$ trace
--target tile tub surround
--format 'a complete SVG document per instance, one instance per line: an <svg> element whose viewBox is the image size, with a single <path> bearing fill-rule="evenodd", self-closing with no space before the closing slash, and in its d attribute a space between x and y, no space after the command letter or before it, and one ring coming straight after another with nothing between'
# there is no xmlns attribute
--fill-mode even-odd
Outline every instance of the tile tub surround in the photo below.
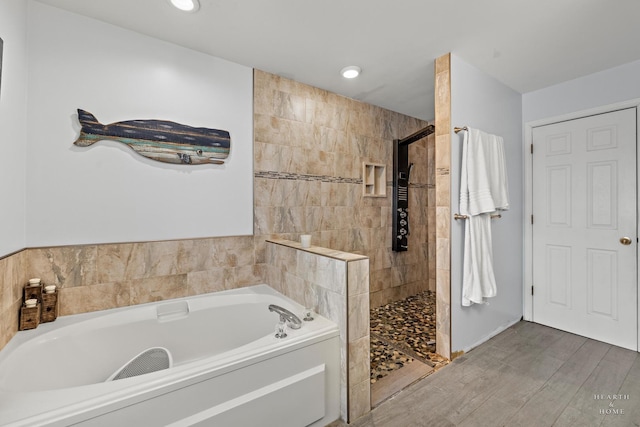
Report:
<svg viewBox="0 0 640 427"><path fill-rule="evenodd" d="M55 284L59 290L59 315L66 315L101 310L223 290L264 283L264 265L255 263L254 236L234 237L210 238L152 242L71 246L27 249L0 260L0 275L3 279L0 290L0 349L8 342L17 330L18 313L22 298L22 289L30 277L40 277L45 284Z"/></svg>
<svg viewBox="0 0 640 427"><path fill-rule="evenodd" d="M435 244L428 239L429 235L435 236L435 229L431 230L428 224L435 224L435 135L410 145L409 159L414 163L409 193L410 197L411 233L408 252L396 253L391 250L392 177L393 139L405 137L426 126L426 122L347 98L275 75L254 70L254 233L263 240L273 237L298 240L300 234L312 234L312 244L367 256L370 261L371 306L378 306L429 289L435 290ZM382 198L364 197L362 189L362 162L386 164L387 196ZM264 258L264 244L258 243L257 257L260 263Z"/></svg>
<svg viewBox="0 0 640 427"><path fill-rule="evenodd" d="M0 349L2 349L6 344L18 331L19 313L23 297L23 288L31 276L28 276L26 265L27 259L27 251L23 250L0 259Z"/></svg>
<svg viewBox="0 0 640 427"><path fill-rule="evenodd" d="M341 376L341 414L343 419L353 421L370 411L369 360L369 261L365 256L314 246L302 248L300 243L283 239L269 239L266 243L266 282L275 289L307 307L312 306L320 314L336 322L340 329L342 371Z"/></svg>

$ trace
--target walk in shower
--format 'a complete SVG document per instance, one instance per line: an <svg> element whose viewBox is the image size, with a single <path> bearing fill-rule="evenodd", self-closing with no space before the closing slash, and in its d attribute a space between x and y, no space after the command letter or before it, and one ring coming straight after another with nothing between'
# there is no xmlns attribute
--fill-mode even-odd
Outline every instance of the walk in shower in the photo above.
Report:
<svg viewBox="0 0 640 427"><path fill-rule="evenodd" d="M388 184L393 186L391 250L388 254L390 267L387 279L390 283L388 288L376 293L377 284L373 284L370 315L371 399L373 407L413 382L433 372L447 363L447 359L436 354L435 233L435 126L430 125L405 138L393 140L393 180Z"/></svg>

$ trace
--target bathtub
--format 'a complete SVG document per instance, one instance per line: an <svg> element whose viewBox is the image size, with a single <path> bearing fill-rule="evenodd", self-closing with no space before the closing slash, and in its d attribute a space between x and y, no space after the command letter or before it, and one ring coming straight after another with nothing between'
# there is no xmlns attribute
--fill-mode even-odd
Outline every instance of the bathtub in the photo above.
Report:
<svg viewBox="0 0 640 427"><path fill-rule="evenodd" d="M297 314L302 314L302 307L266 285L252 287L110 310L63 317L32 330L19 332L0 353L0 425L19 426L45 425L50 426L80 425L85 426L293 426L323 426L339 418L340 380L339 332L334 323L320 316L296 330L289 329L287 338L279 339L273 335L279 316L268 310L269 304L277 304ZM105 381L124 364L143 351L152 347L164 347L172 354L173 366L168 369L115 381Z"/></svg>

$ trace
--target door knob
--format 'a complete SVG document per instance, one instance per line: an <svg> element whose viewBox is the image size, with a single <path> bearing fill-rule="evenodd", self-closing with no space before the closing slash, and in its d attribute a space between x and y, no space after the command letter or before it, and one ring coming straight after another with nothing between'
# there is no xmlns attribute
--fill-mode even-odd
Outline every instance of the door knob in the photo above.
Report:
<svg viewBox="0 0 640 427"><path fill-rule="evenodd" d="M624 245L630 245L631 243L631 239L628 237L624 237L620 238L620 243Z"/></svg>

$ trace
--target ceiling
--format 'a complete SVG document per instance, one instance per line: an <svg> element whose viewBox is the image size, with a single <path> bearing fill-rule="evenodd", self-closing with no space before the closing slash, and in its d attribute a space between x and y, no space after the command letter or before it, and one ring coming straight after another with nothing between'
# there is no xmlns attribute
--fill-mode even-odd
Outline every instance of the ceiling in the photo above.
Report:
<svg viewBox="0 0 640 427"><path fill-rule="evenodd" d="M202 0L199 12L192 14L173 9L166 0L37 0L55 6L234 62L283 76L388 109L428 120L433 118L433 61L449 51L519 92L524 93L640 59L640 37L639 32L640 0L538 0L534 1L488 0ZM338 74L346 65L358 65L364 70L359 78L347 81Z"/></svg>

